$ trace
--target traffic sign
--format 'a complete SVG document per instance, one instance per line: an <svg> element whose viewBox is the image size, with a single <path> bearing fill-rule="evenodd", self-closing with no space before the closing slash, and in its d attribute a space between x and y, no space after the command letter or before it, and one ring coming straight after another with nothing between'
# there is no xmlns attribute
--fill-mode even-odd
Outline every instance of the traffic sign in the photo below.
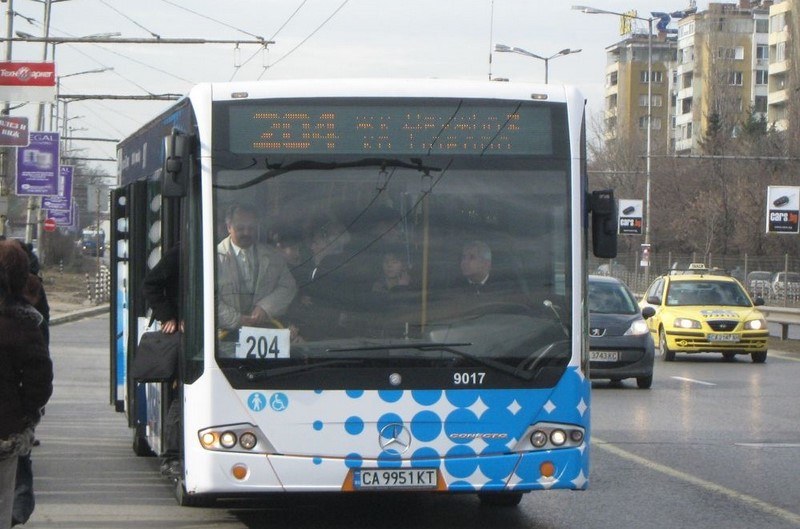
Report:
<svg viewBox="0 0 800 529"><path fill-rule="evenodd" d="M45 231L50 232L56 231L55 230L57 226L56 220L53 218L49 218L44 221L44 225L43 226Z"/></svg>

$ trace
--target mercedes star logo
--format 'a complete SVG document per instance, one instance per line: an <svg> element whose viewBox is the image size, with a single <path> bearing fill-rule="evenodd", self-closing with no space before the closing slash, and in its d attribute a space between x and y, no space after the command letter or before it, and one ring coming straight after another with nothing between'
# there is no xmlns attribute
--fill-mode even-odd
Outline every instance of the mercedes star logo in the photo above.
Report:
<svg viewBox="0 0 800 529"><path fill-rule="evenodd" d="M412 439L409 430L400 423L394 423L384 426L379 433L379 445L384 452L399 455L405 453L410 448Z"/></svg>

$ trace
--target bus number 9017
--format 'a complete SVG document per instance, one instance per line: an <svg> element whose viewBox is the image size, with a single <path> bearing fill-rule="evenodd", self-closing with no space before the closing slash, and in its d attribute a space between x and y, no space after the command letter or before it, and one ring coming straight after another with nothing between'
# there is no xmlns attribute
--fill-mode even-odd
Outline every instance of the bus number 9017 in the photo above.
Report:
<svg viewBox="0 0 800 529"><path fill-rule="evenodd" d="M483 382L485 376L485 372L457 372L453 374L453 381L454 385L481 385Z"/></svg>

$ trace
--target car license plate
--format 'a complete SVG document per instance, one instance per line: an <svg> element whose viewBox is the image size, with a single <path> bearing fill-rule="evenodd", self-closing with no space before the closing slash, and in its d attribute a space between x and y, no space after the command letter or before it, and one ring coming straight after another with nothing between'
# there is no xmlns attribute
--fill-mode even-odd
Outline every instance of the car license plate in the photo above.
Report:
<svg viewBox="0 0 800 529"><path fill-rule="evenodd" d="M737 334L708 334L708 342L739 342L741 337Z"/></svg>
<svg viewBox="0 0 800 529"><path fill-rule="evenodd" d="M438 473L436 469L430 468L397 468L395 469L355 469L353 475L353 487L360 490L369 489L436 489L438 485Z"/></svg>
<svg viewBox="0 0 800 529"><path fill-rule="evenodd" d="M601 351L591 350L590 353L590 361L601 362L615 362L619 361L619 351Z"/></svg>

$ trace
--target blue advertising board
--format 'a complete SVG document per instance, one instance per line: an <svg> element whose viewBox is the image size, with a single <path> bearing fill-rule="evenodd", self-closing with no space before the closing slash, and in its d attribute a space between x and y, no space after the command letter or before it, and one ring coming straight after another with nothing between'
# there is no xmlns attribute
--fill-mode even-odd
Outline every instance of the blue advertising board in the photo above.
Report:
<svg viewBox="0 0 800 529"><path fill-rule="evenodd" d="M18 148L17 165L16 192L17 196L46 196L59 195L59 133L53 132L31 132L30 137L30 142L28 146L23 148Z"/></svg>

